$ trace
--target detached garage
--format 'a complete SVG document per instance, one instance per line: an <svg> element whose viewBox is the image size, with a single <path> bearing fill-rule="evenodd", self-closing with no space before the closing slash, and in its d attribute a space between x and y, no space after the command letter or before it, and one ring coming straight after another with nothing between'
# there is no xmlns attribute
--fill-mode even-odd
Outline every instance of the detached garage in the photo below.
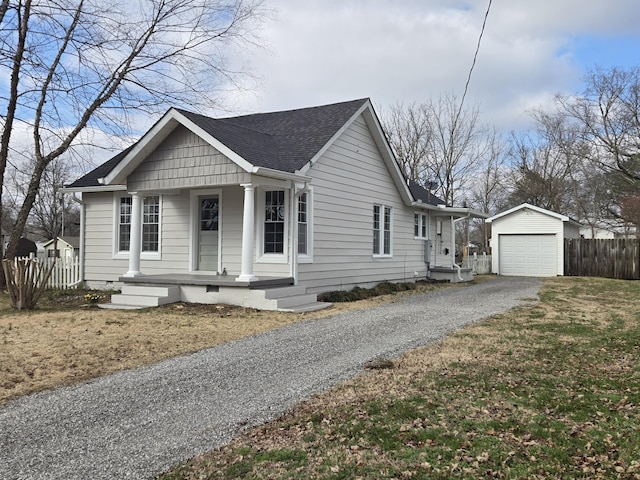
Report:
<svg viewBox="0 0 640 480"><path fill-rule="evenodd" d="M492 231L491 245L492 249L492 271L501 275L510 276L555 276L564 274L564 238L579 238L580 224L563 215L525 203L489 218L485 221L491 225Z"/></svg>

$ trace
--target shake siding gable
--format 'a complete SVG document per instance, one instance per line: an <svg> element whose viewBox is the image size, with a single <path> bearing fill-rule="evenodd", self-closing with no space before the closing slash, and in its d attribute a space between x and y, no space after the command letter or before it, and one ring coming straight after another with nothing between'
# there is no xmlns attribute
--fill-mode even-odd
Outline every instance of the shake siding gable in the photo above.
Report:
<svg viewBox="0 0 640 480"><path fill-rule="evenodd" d="M415 239L413 235L413 210L405 205L396 187L364 119L360 117L336 140L307 172L312 179L314 190L313 227L314 231L313 252L313 263L299 265L299 280L312 292L350 288L357 284L372 284L387 280L398 281L413 279L416 270L424 277L426 270L423 255L423 242ZM373 258L373 204L392 206L392 258Z"/></svg>
<svg viewBox="0 0 640 480"><path fill-rule="evenodd" d="M161 189L182 188L237 184L249 181L250 175L197 135L183 126L179 126L146 158L128 178L128 191L145 191Z"/></svg>

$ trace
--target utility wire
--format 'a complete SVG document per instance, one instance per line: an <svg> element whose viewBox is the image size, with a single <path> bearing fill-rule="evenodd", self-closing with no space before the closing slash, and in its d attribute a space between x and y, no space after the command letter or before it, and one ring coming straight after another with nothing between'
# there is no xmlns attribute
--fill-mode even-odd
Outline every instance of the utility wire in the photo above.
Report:
<svg viewBox="0 0 640 480"><path fill-rule="evenodd" d="M487 9L484 18L480 34L479 35L477 44L472 63L468 75L459 107L458 112L456 116L456 124L457 120L461 114L462 109L468 90L472 75L477 59L481 43L485 29L487 20L492 4L492 0L489 0Z"/></svg>

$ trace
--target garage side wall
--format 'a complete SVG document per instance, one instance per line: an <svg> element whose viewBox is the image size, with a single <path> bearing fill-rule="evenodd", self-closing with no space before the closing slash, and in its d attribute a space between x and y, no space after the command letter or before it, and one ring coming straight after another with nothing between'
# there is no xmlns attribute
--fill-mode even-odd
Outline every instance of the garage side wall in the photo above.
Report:
<svg viewBox="0 0 640 480"><path fill-rule="evenodd" d="M522 209L496 219L492 223L492 237L491 241L492 251L492 271L501 274L500 257L500 253L499 248L501 235L555 235L557 258L556 262L557 268L557 275L564 275L563 242L564 237L563 230L563 226L564 222L558 218L528 209Z"/></svg>

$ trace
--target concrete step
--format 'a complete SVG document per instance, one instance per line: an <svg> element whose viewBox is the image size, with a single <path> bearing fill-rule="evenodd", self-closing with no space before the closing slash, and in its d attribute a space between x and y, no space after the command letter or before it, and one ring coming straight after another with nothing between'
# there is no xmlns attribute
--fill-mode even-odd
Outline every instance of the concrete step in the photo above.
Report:
<svg viewBox="0 0 640 480"><path fill-rule="evenodd" d="M298 285L299 286L290 286L264 289L264 294L266 299L278 299L286 297L301 295L306 294L306 287Z"/></svg>
<svg viewBox="0 0 640 480"><path fill-rule="evenodd" d="M296 313L302 313L315 311L327 308L332 306L332 303L322 302L317 302L304 305L301 305L287 309L288 308L280 309L280 311Z"/></svg>
<svg viewBox="0 0 640 480"><path fill-rule="evenodd" d="M97 304L100 309L122 310L130 310L148 308L144 306L128 305L110 303L106 303L104 304Z"/></svg>
<svg viewBox="0 0 640 480"><path fill-rule="evenodd" d="M304 294L278 298L277 301L278 309L294 308L303 305L308 305L317 302L317 294L308 294Z"/></svg>
<svg viewBox="0 0 640 480"><path fill-rule="evenodd" d="M117 306L132 308L145 308L158 306L176 302L180 300L180 289L176 286L155 286L133 285L124 285L120 294L115 294L111 296L111 304L114 306L106 308L118 308Z"/></svg>
<svg viewBox="0 0 640 480"><path fill-rule="evenodd" d="M121 290L121 294L126 295L156 296L161 297L179 297L179 287L175 286L149 285L132 285L124 284Z"/></svg>

